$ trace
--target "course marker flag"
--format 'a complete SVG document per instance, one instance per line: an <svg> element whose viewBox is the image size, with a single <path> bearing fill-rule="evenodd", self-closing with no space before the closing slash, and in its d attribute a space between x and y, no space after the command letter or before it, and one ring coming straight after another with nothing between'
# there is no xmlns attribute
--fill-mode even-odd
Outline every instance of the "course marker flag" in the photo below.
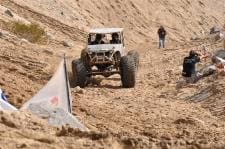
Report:
<svg viewBox="0 0 225 149"><path fill-rule="evenodd" d="M21 109L24 110L28 110L32 112L33 113L45 118L48 118L50 124L55 126L70 125L71 127L78 128L83 131L87 131L88 129L81 123L71 114L72 112L72 103L70 93L70 89L68 79L66 63L65 57L64 57L59 66L53 77L51 79L36 95L23 105Z"/></svg>

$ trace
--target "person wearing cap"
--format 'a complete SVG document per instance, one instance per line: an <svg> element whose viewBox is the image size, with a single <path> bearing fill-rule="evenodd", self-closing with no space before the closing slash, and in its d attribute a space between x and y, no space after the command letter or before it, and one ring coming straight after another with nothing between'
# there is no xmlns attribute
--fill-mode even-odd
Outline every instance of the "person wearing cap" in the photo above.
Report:
<svg viewBox="0 0 225 149"><path fill-rule="evenodd" d="M196 71L196 64L201 61L202 55L201 57L199 53L198 53L193 50L192 50L189 52L189 56L185 57L183 61L183 67L182 74L183 78L177 81L176 88L177 89L178 89L188 84L189 83L193 83L197 82L201 77L202 79L202 74Z"/></svg>
<svg viewBox="0 0 225 149"><path fill-rule="evenodd" d="M182 75L188 83L194 83L198 81L202 76L202 74L197 72L196 69L196 64L201 61L201 59L207 58L206 57L206 55L203 55L194 51L195 50L192 50L189 52L189 56L184 58L183 65Z"/></svg>

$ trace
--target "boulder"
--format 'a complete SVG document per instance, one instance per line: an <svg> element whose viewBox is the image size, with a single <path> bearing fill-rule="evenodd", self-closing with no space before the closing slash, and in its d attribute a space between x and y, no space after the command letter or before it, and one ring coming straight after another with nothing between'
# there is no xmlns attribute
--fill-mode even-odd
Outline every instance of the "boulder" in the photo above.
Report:
<svg viewBox="0 0 225 149"><path fill-rule="evenodd" d="M218 33L222 30L218 27L215 26L210 29L210 34L213 34Z"/></svg>
<svg viewBox="0 0 225 149"><path fill-rule="evenodd" d="M69 48L73 47L73 44L66 41L62 41L62 45L66 47L70 47Z"/></svg>
<svg viewBox="0 0 225 149"><path fill-rule="evenodd" d="M11 17L14 17L13 13L8 9L5 11L5 15L6 14Z"/></svg>

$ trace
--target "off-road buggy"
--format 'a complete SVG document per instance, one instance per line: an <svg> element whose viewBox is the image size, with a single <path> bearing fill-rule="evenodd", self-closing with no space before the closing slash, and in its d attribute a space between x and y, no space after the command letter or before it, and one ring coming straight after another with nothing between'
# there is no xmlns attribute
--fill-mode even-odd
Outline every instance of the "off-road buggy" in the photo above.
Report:
<svg viewBox="0 0 225 149"><path fill-rule="evenodd" d="M134 51L129 51L126 56L125 51L125 47L123 35L123 28L96 28L98 29L93 29L89 31L88 38L88 43L85 49L82 50L80 58L72 61L72 70L74 78L74 82L75 86L85 87L87 85L89 77L97 75L101 75L105 77L108 77L114 74L120 74L123 87L127 88L131 88L135 86L136 75L138 68L139 60L139 56L138 52Z"/></svg>

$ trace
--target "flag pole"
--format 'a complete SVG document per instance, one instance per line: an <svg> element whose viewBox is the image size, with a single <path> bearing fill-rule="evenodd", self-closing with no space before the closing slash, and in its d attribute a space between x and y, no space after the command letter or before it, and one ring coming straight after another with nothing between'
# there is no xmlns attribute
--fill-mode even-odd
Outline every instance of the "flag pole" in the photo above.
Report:
<svg viewBox="0 0 225 149"><path fill-rule="evenodd" d="M66 88L67 92L68 104L69 109L68 109L71 114L72 112L72 100L70 94L70 89L69 85L68 74L66 62L66 56L65 52L63 56L64 62L64 69L65 67L64 71L65 70L64 74L65 72L66 82L66 86L67 90Z"/></svg>

